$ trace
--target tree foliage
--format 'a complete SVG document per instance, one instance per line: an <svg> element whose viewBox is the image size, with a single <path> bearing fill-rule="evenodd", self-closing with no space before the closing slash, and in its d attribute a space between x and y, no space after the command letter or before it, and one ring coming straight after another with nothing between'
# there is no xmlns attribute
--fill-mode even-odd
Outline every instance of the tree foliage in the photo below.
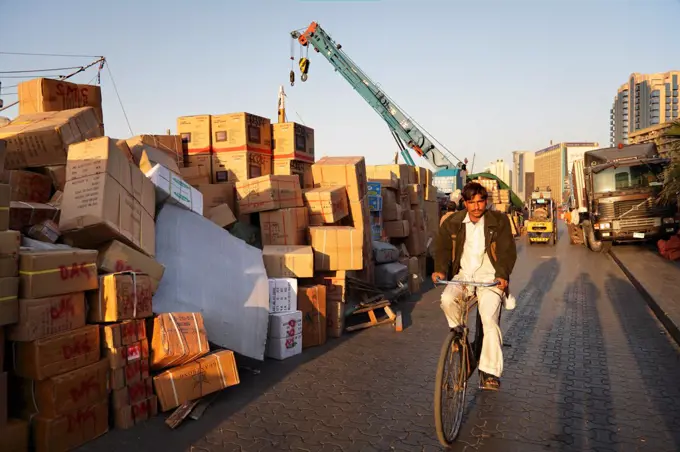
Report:
<svg viewBox="0 0 680 452"><path fill-rule="evenodd" d="M667 202L673 202L677 201L680 194L680 121L675 121L669 128L664 131L662 141L667 143L669 155L672 161L666 171L664 188L661 193L662 199Z"/></svg>

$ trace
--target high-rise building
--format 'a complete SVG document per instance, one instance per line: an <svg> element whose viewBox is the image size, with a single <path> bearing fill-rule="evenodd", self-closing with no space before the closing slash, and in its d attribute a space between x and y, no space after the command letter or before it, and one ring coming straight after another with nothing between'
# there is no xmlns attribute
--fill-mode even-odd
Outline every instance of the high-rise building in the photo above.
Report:
<svg viewBox="0 0 680 452"><path fill-rule="evenodd" d="M642 129L678 119L678 86L680 78L680 71L671 71L663 73L647 74L632 73L627 82L620 86L614 99L613 105L610 111L610 144L613 148L619 144L629 144L629 134Z"/></svg>
<svg viewBox="0 0 680 452"><path fill-rule="evenodd" d="M574 160L582 158L585 152L599 148L598 142L564 142L552 145L536 152L534 163L534 175L535 187L541 190L545 190L550 189L553 197L560 205L564 199L564 193L568 188L568 177L570 176Z"/></svg>
<svg viewBox="0 0 680 452"><path fill-rule="evenodd" d="M527 193L530 194L533 189L534 156L534 152L528 151L513 151L513 174L511 187L514 193L522 200L526 202ZM529 174L531 174L531 185L529 188L527 183Z"/></svg>
<svg viewBox="0 0 680 452"><path fill-rule="evenodd" d="M487 168L488 172L496 176L506 184L510 186L511 182L510 170L506 164L502 159L490 162Z"/></svg>

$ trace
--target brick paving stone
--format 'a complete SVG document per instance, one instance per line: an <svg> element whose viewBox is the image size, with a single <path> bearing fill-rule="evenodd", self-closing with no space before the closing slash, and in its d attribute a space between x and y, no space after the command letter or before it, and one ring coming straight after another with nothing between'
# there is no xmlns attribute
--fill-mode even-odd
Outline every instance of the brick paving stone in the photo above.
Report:
<svg viewBox="0 0 680 452"><path fill-rule="evenodd" d="M565 234L557 247L520 245L520 257L510 285L518 300L517 309L503 312L505 370L500 393L480 393L476 373L470 381L463 427L454 451L476 451L671 451L680 450L680 351L618 266L609 257L569 245ZM442 451L436 439L432 409L435 373L440 345L448 331L437 301L442 289L432 289L399 307L406 313L408 327L400 334L385 326L347 335L285 362L267 361L260 365L260 376L243 371L241 385L225 390L198 421L188 420L174 432L163 425L163 415L128 431L114 431L80 448L84 451L124 450L128 452L153 450L238 451Z"/></svg>

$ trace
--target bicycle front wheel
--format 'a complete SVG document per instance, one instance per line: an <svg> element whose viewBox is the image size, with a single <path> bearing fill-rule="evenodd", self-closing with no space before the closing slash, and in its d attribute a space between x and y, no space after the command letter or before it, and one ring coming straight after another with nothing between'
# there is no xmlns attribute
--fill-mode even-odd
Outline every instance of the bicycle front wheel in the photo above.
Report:
<svg viewBox="0 0 680 452"><path fill-rule="evenodd" d="M463 338L451 331L442 346L436 375L434 405L435 423L438 439L443 446L447 447L453 444L458 435L462 422L467 384L467 356L465 350Z"/></svg>

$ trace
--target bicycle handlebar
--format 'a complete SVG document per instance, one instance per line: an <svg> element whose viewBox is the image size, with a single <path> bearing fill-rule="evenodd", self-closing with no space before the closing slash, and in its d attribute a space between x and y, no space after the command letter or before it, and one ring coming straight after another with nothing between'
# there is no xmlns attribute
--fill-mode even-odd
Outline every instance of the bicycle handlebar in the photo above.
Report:
<svg viewBox="0 0 680 452"><path fill-rule="evenodd" d="M459 285L477 287L493 287L499 284L499 281L487 282L476 282L470 281L454 280L448 281L437 279L435 284L446 285Z"/></svg>

